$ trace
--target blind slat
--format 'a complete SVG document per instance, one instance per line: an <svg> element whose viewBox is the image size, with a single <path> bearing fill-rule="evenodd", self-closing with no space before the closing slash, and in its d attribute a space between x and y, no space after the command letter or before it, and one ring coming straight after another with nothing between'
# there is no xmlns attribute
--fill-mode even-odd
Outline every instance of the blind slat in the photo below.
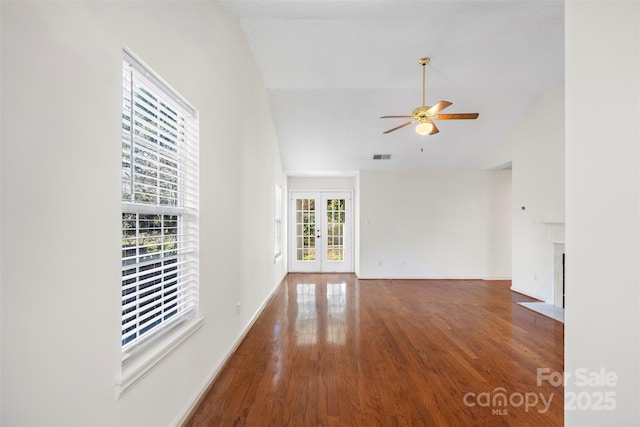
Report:
<svg viewBox="0 0 640 427"><path fill-rule="evenodd" d="M155 302L162 303L166 305L172 305L177 304L178 308L181 304L185 304L197 301L196 294L192 292L180 291L176 290L183 288L177 285L170 289L168 288L164 290L164 295L158 300L154 301L153 295L149 295L143 298L141 298L139 303L131 302L123 305L123 313L126 313L130 309L138 306L144 307ZM150 317L145 314L144 318L133 319L123 325L123 329L127 329L140 323L141 323L141 319L145 319ZM152 312L156 313L156 309ZM124 315L126 318L127 314Z"/></svg>

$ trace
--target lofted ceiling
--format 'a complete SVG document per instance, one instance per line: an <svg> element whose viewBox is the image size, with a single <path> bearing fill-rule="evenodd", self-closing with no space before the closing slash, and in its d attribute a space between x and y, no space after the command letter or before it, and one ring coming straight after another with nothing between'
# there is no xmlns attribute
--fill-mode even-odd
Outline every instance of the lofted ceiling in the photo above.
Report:
<svg viewBox="0 0 640 427"><path fill-rule="evenodd" d="M341 173L360 170L482 169L543 92L564 81L564 2L559 0L440 1L298 0L291 1L247 0L228 0L215 2L238 18L265 82L279 142L284 169L291 173ZM437 121L440 134L419 136L412 125L383 136L384 131L407 121L402 119L379 119L383 115L408 115L421 104L422 75L419 59L426 56L432 59L426 70L426 105L432 105L443 99L454 103L442 113L479 112L478 120ZM390 160L373 160L373 154L391 154Z"/></svg>

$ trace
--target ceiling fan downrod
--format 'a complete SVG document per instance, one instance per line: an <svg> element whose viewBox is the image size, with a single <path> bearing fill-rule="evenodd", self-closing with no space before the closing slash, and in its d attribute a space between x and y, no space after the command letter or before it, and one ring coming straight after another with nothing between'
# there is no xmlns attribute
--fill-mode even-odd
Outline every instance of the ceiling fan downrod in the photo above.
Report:
<svg viewBox="0 0 640 427"><path fill-rule="evenodd" d="M430 58L428 57L424 57L419 60L419 62L422 66L422 107L426 106L426 100L425 102L426 96L426 65L430 62Z"/></svg>

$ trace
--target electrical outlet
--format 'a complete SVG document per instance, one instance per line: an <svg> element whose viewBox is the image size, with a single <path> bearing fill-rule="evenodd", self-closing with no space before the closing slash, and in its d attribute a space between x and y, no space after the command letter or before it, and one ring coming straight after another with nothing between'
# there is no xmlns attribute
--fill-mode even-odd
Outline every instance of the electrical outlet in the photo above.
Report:
<svg viewBox="0 0 640 427"><path fill-rule="evenodd" d="M238 302L236 306L237 315L238 314L240 314L240 310L241 304Z"/></svg>

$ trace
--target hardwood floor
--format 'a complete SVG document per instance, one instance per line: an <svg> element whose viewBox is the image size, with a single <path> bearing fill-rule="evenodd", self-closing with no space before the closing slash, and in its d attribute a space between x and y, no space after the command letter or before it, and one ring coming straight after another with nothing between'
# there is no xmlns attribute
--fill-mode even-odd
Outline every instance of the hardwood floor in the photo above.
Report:
<svg viewBox="0 0 640 427"><path fill-rule="evenodd" d="M563 324L533 312L513 302L532 300L511 292L505 282L445 280L359 280L352 274L289 274L265 310L187 420L186 426L559 426L563 423L563 387L554 387L547 381L537 384L537 368L549 368L549 372L563 372Z"/></svg>

